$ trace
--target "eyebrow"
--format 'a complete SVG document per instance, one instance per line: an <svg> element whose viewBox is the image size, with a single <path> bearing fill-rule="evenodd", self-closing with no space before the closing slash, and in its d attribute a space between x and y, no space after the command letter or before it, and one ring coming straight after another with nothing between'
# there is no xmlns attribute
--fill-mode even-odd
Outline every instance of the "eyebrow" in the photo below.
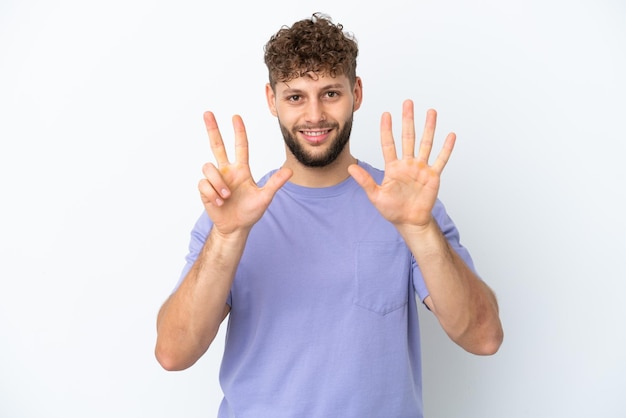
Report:
<svg viewBox="0 0 626 418"><path fill-rule="evenodd" d="M335 89L342 90L346 89L345 85L341 83L335 83L331 84L325 85L318 90L322 91ZM291 88L287 83L283 83L288 87L286 88L288 89L284 90L283 94L289 94L300 93L304 91L304 90L296 88Z"/></svg>

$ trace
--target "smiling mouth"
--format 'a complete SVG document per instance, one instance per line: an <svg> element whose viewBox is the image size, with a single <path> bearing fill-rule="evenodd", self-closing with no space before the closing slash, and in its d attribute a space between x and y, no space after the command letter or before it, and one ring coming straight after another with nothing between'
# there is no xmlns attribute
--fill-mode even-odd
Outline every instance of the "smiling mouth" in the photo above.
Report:
<svg viewBox="0 0 626 418"><path fill-rule="evenodd" d="M306 142L312 145L320 145L325 142L330 136L332 129L320 129L316 130L299 130L300 133L303 137Z"/></svg>
<svg viewBox="0 0 626 418"><path fill-rule="evenodd" d="M329 129L325 130L319 130L313 131L303 130L299 131L304 135L308 137L317 137L325 135L329 133L330 133L331 130Z"/></svg>

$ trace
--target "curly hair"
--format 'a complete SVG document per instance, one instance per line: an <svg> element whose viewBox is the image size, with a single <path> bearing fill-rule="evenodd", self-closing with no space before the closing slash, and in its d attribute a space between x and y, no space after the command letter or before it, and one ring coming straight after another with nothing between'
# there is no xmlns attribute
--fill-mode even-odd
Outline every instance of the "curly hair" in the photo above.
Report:
<svg viewBox="0 0 626 418"><path fill-rule="evenodd" d="M318 13L314 13L311 18L304 19L295 23L291 27L283 26L277 33L273 35L264 47L264 59L269 72L269 81L273 90L277 82L284 82L313 73L317 76L328 75L332 77L345 74L353 87L356 80L356 60L358 53L357 41L352 34L344 32L342 24L334 24L329 16Z"/></svg>

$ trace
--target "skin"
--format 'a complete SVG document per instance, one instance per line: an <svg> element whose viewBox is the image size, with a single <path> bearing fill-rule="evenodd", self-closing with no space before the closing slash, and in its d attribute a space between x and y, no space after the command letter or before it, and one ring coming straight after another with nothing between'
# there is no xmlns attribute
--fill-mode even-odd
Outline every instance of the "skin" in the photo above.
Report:
<svg viewBox="0 0 626 418"><path fill-rule="evenodd" d="M303 164L285 144L286 160L263 187L258 187L252 177L248 163L248 139L242 119L237 114L232 119L235 137L235 159L231 162L228 158L219 128L212 112L205 112L204 119L216 164L208 163L203 166L204 177L198 186L203 204L214 225L199 256L186 278L160 309L157 321L157 341L155 352L158 361L166 370L180 370L190 367L205 353L230 309L226 302L250 230L263 215L276 192L288 181L308 187L325 187L337 184L350 176L361 186L376 209L397 228L418 262L430 294L424 301L451 339L471 353L486 355L495 353L501 345L503 334L495 295L468 267L450 247L431 214L438 195L441 174L450 157L456 138L454 133L449 134L433 163L429 163L435 131L437 114L434 110L428 110L422 137L416 149L413 102L407 99L402 106L402 155L398 158L392 131L391 115L387 112L382 115L380 128L381 144L385 165L385 178L378 186L368 173L357 165L347 142L333 161L321 167ZM278 118L282 130L291 134L309 161L326 159L341 131L361 105L363 96L362 81L358 77L352 86L346 76L316 77L303 76L285 83L277 83L275 91L267 84L266 95L269 111Z"/></svg>
<svg viewBox="0 0 626 418"><path fill-rule="evenodd" d="M305 76L285 83L277 83L275 92L266 84L266 98L271 113L279 119L280 124L291 130L291 127L311 126L311 131L326 132L326 129L314 127L321 124L337 124L338 127L318 137L313 137L302 130L296 133L296 138L304 149L312 158L316 156L320 158L328 152L340 131L348 120L352 120L352 114L360 108L363 96L362 81L358 77L352 87L347 77L309 77ZM294 176L289 180L296 184L311 187L326 187L334 185L346 179L349 175L347 168L357 160L351 155L348 143L333 162L323 167L308 167L302 164L290 151L286 145L286 160L283 167L290 169Z"/></svg>

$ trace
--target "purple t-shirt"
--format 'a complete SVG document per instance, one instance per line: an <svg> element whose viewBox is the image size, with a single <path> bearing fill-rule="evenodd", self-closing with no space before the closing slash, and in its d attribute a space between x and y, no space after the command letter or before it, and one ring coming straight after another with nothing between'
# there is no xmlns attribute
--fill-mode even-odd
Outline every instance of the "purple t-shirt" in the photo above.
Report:
<svg viewBox="0 0 626 418"><path fill-rule="evenodd" d="M395 227L381 216L369 201L361 187L351 177L337 185L326 188L309 188L287 183L277 193L267 211L251 231L227 302L231 307L220 379L224 396L218 417L256 418L263 417L282 418L305 417L309 418L422 417L422 395L420 341L416 295L422 301L428 294L419 267ZM432 213L451 245L470 266L474 268L468 251L460 244L458 232L439 200ZM181 275L181 281L193 264L211 228L211 220L203 213L193 229L187 263ZM383 177L383 172L359 161L379 184ZM264 184L270 173L258 182Z"/></svg>

